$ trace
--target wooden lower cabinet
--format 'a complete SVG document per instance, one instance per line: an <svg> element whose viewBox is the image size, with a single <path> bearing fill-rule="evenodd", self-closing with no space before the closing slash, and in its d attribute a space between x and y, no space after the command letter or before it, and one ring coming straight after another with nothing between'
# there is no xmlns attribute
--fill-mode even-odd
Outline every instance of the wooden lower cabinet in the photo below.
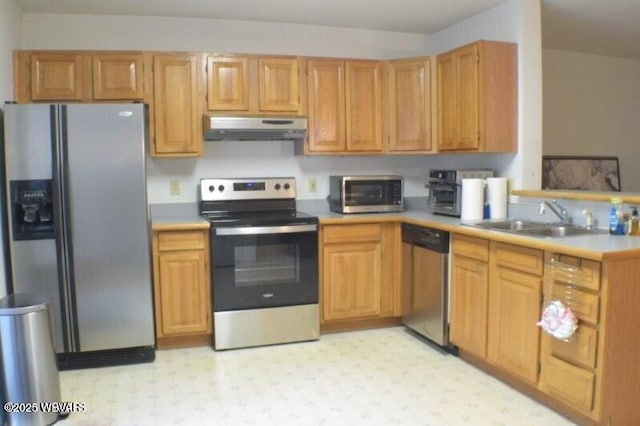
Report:
<svg viewBox="0 0 640 426"><path fill-rule="evenodd" d="M321 324L340 323L356 320L368 320L400 316L400 296L399 267L400 258L399 223L368 223L348 225L327 225L322 227L321 234Z"/></svg>
<svg viewBox="0 0 640 426"><path fill-rule="evenodd" d="M545 301L560 300L574 311L578 319L578 328L572 338L566 341L557 339L542 332L541 355L540 389L550 396L586 416L595 420L600 418L602 393L603 363L602 358L604 339L601 285L601 266L600 262L563 255L547 253L547 259L553 259L554 266L548 261L546 267Z"/></svg>
<svg viewBox="0 0 640 426"><path fill-rule="evenodd" d="M178 345L180 337L186 342L191 342L195 336L199 336L208 343L212 331L209 262L209 235L207 230L196 230L194 231L167 231L155 232L153 241L154 261L154 276L156 331L159 347Z"/></svg>
<svg viewBox="0 0 640 426"><path fill-rule="evenodd" d="M616 309L610 310L611 302L607 300L620 291L612 280L640 285L640 275L640 263L636 258L601 262L527 247L454 234L452 238L450 336L452 343L458 346L462 356L497 374L501 378L558 409L580 424L606 424L617 425L640 424L640 411L630 409L633 405L630 398L640 396L640 389L631 385L640 375L635 373L640 357L630 350L634 336L624 324L636 321L637 307L633 309L635 287L631 284L625 289L630 297L621 296L616 302ZM578 330L567 342L552 337L537 326L544 302L559 299L572 308L578 319Z"/></svg>
<svg viewBox="0 0 640 426"><path fill-rule="evenodd" d="M482 358L486 357L487 343L487 319L489 272L489 249L487 240L455 234L452 235L451 250L452 255L450 284L451 288L450 313L450 341L460 348Z"/></svg>
<svg viewBox="0 0 640 426"><path fill-rule="evenodd" d="M540 331L536 323L540 317L540 304L542 288L543 262L543 254L541 250L501 243L491 242L490 261L491 269L489 289L488 332L488 344L487 357L490 362L530 383L536 385L538 378Z"/></svg>
<svg viewBox="0 0 640 426"><path fill-rule="evenodd" d="M331 320L373 316L380 316L380 307L382 256L381 243L377 241L368 243L351 243L327 245L324 249L324 262L325 282L324 293L323 315L326 320Z"/></svg>

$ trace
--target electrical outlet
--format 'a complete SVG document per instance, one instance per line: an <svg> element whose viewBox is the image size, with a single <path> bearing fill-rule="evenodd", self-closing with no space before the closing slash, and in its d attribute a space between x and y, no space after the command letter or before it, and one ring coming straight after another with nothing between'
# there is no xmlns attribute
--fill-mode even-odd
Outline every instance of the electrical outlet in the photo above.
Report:
<svg viewBox="0 0 640 426"><path fill-rule="evenodd" d="M317 192L317 178L313 177L310 177L308 181L308 191L309 193L313 193Z"/></svg>
<svg viewBox="0 0 640 426"><path fill-rule="evenodd" d="M181 188L180 181L177 179L173 179L169 181L170 193L170 195L175 196L179 196L181 193Z"/></svg>

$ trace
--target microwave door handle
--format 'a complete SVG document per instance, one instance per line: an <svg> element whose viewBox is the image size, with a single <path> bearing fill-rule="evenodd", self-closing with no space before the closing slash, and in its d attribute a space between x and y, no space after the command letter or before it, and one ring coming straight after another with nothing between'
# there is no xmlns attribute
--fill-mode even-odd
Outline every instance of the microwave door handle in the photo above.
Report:
<svg viewBox="0 0 640 426"><path fill-rule="evenodd" d="M318 227L315 223L308 225L294 225L276 226L254 227L240 227L218 228L215 229L215 234L221 236L248 235L280 234L294 233L311 232L317 231Z"/></svg>

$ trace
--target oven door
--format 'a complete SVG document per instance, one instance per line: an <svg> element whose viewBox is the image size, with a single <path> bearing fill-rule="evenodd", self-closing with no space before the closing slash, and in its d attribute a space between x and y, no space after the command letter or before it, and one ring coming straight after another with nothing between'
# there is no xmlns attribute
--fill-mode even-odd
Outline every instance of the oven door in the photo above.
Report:
<svg viewBox="0 0 640 426"><path fill-rule="evenodd" d="M427 207L433 212L459 216L460 212L460 201L461 190L460 186L454 183L438 183L430 182L427 186L428 190Z"/></svg>
<svg viewBox="0 0 640 426"><path fill-rule="evenodd" d="M213 299L214 312L318 303L318 236L316 224L281 226L211 228L211 252Z"/></svg>

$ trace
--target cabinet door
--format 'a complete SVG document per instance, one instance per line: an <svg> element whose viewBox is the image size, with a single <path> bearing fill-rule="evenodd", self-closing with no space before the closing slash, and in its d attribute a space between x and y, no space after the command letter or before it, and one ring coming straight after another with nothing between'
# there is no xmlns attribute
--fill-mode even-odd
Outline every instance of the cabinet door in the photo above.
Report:
<svg viewBox="0 0 640 426"><path fill-rule="evenodd" d="M207 61L208 79L208 86L207 90L208 96L208 109L214 111L249 111L250 106L249 101L249 59L245 57L214 57L210 56Z"/></svg>
<svg viewBox="0 0 640 426"><path fill-rule="evenodd" d="M457 95L455 58L454 54L441 55L437 57L438 119L438 151L451 150L456 148L457 134Z"/></svg>
<svg viewBox="0 0 640 426"><path fill-rule="evenodd" d="M203 137L200 124L202 117L198 102L198 58L194 55L184 55L160 54L154 56L154 96L155 118L155 132L154 155L159 156L197 156L201 154Z"/></svg>
<svg viewBox="0 0 640 426"><path fill-rule="evenodd" d="M450 340L462 349L481 357L486 357L487 337L488 279L489 281L488 264L477 260L460 256L454 256L451 266L451 289Z"/></svg>
<svg viewBox="0 0 640 426"><path fill-rule="evenodd" d="M190 251L163 252L159 254L159 271L160 275L159 284L161 304L161 322L160 327L163 336L177 335L188 333L206 333L210 331L209 321L207 285L205 259L206 253L203 249Z"/></svg>
<svg viewBox="0 0 640 426"><path fill-rule="evenodd" d="M308 151L312 153L317 152L344 152L346 148L345 119L345 65L343 61L327 60L313 60L308 62L308 85Z"/></svg>
<svg viewBox="0 0 640 426"><path fill-rule="evenodd" d="M382 252L380 243L347 243L343 244L325 244L323 251L323 317L325 321L379 316L381 311L381 284Z"/></svg>
<svg viewBox="0 0 640 426"><path fill-rule="evenodd" d="M391 61L388 66L388 74L389 78L388 85L389 137L388 151L396 152L429 151L431 147L431 74L429 59L406 61Z"/></svg>
<svg viewBox="0 0 640 426"><path fill-rule="evenodd" d="M59 101L78 101L82 99L83 95L82 91L83 85L83 59L82 55L75 54L49 53L33 53L31 56L31 99L38 101L42 100Z"/></svg>
<svg viewBox="0 0 640 426"><path fill-rule="evenodd" d="M382 138L382 115L381 64L377 61L351 61L346 63L346 141L347 151L354 152L368 151L373 152L381 152L383 147Z"/></svg>
<svg viewBox="0 0 640 426"><path fill-rule="evenodd" d="M536 323L539 319L542 281L541 276L531 275L502 267L497 267L492 274L489 295L489 313L488 358L492 363L517 375L523 379L533 384L537 383L538 375L540 332Z"/></svg>
<svg viewBox="0 0 640 426"><path fill-rule="evenodd" d="M97 54L93 56L93 97L97 100L129 100L142 99L144 96L143 83L143 59L141 54Z"/></svg>
<svg viewBox="0 0 640 426"><path fill-rule="evenodd" d="M480 115L479 98L480 88L479 84L478 45L472 44L443 55L438 56L437 62L438 82L438 135L438 149L443 151L450 150L477 150L479 146L480 129L479 125Z"/></svg>
<svg viewBox="0 0 640 426"><path fill-rule="evenodd" d="M260 58L258 61L259 79L259 107L260 111L269 112L288 112L297 113L300 108L299 78L299 68L298 59L294 58Z"/></svg>
<svg viewBox="0 0 640 426"><path fill-rule="evenodd" d="M456 103L458 123L456 148L464 150L477 150L479 147L479 85L478 48L477 44L475 44L459 49L456 53L456 80L457 90Z"/></svg>

